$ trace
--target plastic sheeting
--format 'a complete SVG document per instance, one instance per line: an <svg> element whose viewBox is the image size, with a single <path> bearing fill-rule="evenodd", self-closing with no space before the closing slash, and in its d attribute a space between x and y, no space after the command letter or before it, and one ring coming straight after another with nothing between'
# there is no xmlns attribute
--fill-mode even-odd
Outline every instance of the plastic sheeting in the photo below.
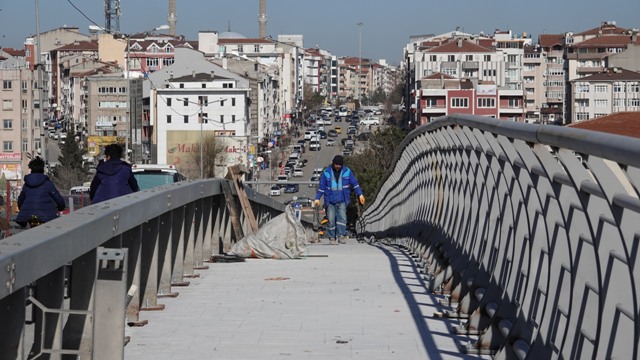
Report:
<svg viewBox="0 0 640 360"><path fill-rule="evenodd" d="M261 227L255 232L246 236L232 247L229 254L247 258L293 259L300 258L307 250L306 234L305 229L296 217L295 212L292 206L288 205L283 213L274 218Z"/></svg>

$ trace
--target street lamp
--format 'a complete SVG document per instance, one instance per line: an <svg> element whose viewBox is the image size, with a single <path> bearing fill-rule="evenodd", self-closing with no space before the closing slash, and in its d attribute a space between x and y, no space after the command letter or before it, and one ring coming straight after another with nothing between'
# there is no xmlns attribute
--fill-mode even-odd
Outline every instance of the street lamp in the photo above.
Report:
<svg viewBox="0 0 640 360"><path fill-rule="evenodd" d="M363 22L359 22L356 24L359 28L359 61L358 74L357 93L357 97L359 105L361 108L360 91L360 85L362 73L362 52L361 47L362 49L361 43L362 27L364 24Z"/></svg>
<svg viewBox="0 0 640 360"><path fill-rule="evenodd" d="M89 25L89 31L92 33L103 31L113 35L125 37L127 41L126 46L126 57L124 70L125 74L124 75L127 80L127 111L128 115L127 120L127 124L125 134L125 161L129 161L129 146L132 118L131 109L131 102L132 98L131 93L131 84L130 57L130 44L131 34L127 34L114 32L96 25ZM145 32L159 31L169 29L169 25L164 24L164 25L159 26Z"/></svg>
<svg viewBox="0 0 640 360"><path fill-rule="evenodd" d="M198 102L189 101L187 98L181 98L180 100L189 103L194 104L199 106L200 128L200 179L204 179L204 163L203 150L204 146L203 127L204 120L203 109L205 103L204 101ZM212 101L207 101L207 105L219 102L223 102L227 100L227 98L224 98Z"/></svg>

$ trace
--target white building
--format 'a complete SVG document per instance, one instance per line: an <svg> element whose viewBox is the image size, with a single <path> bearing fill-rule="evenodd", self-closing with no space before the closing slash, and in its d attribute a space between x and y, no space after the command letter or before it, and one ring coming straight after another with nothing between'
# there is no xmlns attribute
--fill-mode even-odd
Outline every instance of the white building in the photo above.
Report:
<svg viewBox="0 0 640 360"><path fill-rule="evenodd" d="M182 172L193 178L197 178L200 171L199 153L201 141L212 134L224 144L224 154L215 160L216 166L222 169L215 174L223 175L225 166L239 164L248 165L251 138L248 131L249 123L249 88L246 80L218 75L214 72L198 73L194 71L191 75L176 77L167 80L164 87L154 89L155 96L151 96L151 108L156 110L154 126L157 140L157 162L161 164L173 164Z"/></svg>

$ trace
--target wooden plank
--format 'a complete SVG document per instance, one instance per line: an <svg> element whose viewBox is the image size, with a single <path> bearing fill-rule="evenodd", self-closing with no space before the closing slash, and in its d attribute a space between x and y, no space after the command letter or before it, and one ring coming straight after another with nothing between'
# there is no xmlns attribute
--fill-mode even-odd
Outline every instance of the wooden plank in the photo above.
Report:
<svg viewBox="0 0 640 360"><path fill-rule="evenodd" d="M248 171L244 166L240 165L236 165L228 167L228 176L233 182L244 214L248 222L252 232L258 231L258 225L250 203L247 196L243 185L241 181L241 176Z"/></svg>
<svg viewBox="0 0 640 360"><path fill-rule="evenodd" d="M230 220L236 236L236 240L241 240L244 236L242 229L240 225L240 220L238 210L236 207L235 199L232 192L229 182L225 181L221 183L225 198L228 207L231 219Z"/></svg>

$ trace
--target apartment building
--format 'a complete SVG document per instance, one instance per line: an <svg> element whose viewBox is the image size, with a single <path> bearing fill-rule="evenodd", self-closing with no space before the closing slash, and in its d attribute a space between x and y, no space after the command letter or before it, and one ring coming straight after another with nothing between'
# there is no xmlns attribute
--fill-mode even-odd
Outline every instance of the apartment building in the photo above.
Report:
<svg viewBox="0 0 640 360"><path fill-rule="evenodd" d="M620 68L606 68L599 73L577 79L570 82L571 86L571 104L573 117L570 122L576 123L591 119L597 118L620 112L636 112L640 111L640 73Z"/></svg>
<svg viewBox="0 0 640 360"><path fill-rule="evenodd" d="M0 50L0 81L3 85L0 89L0 101L2 105L0 112L2 124L0 140L2 147L0 154L0 176L8 180L21 182L23 178L28 172L27 166L29 159L42 154L44 148L39 135L41 126L39 110L40 103L36 89L36 79L26 59L24 50L5 48Z"/></svg>

